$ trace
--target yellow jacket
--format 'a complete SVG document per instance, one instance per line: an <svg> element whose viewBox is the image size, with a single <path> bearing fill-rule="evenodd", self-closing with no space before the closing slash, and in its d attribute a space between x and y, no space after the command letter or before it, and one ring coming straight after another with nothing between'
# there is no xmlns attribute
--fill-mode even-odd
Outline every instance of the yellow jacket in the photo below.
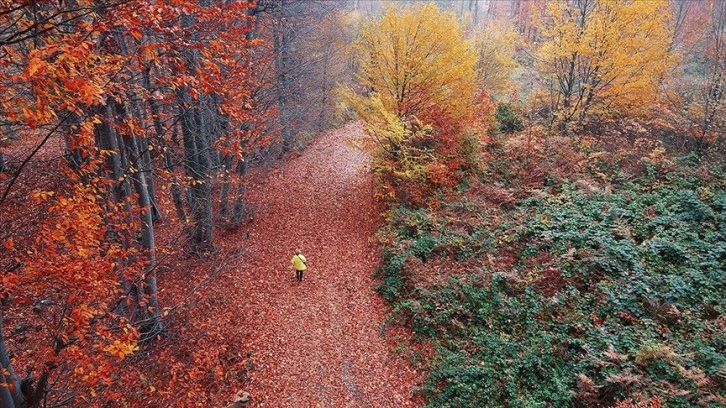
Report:
<svg viewBox="0 0 726 408"><path fill-rule="evenodd" d="M306 264L306 258L301 254L297 254L292 258L291 262L296 270L299 271L303 271L307 269Z"/></svg>

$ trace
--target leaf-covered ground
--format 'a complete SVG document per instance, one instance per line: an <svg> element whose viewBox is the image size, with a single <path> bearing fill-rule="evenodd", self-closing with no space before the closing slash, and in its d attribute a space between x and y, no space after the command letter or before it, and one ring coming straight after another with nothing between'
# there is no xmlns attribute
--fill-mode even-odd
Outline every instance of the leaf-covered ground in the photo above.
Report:
<svg viewBox="0 0 726 408"><path fill-rule="evenodd" d="M93 399L80 388L81 398L89 406L145 406L153 407L226 406L238 390L250 391L253 407L412 407L420 404L413 387L423 381L423 373L417 371L395 351L400 333L384 333L382 326L389 308L374 290L377 282L372 275L379 262L379 250L374 235L381 222L374 196L367 154L352 146L354 139L363 135L360 124L352 124L319 137L303 151L290 153L285 160L253 169L246 182L249 221L235 230L216 229L215 243L219 253L205 260L189 254L181 223L175 219L167 185L159 182L159 204L165 219L156 224L159 296L168 333L149 344L143 345L139 353L119 362L114 372L118 380L99 389ZM21 216L33 190L55 188L62 177L62 144L53 142L45 147L13 191L0 221L17 233L9 234L23 248L46 215L39 207L31 216ZM290 260L297 247L307 256L309 268L301 285L296 282ZM40 337L11 335L8 339L10 350L32 349L46 339ZM27 152L27 143L17 143L8 156L14 166ZM8 331L26 321L15 319L22 314L14 309L6 321ZM33 361L19 357L15 362L20 371Z"/></svg>
<svg viewBox="0 0 726 408"><path fill-rule="evenodd" d="M383 301L374 291L375 282L371 276L378 263L378 251L373 236L379 224L379 210L373 200L373 184L367 167L368 155L351 146L350 140L361 135L360 125L352 124L340 130L321 136L301 154L274 170L260 174L248 193L253 221L248 232L238 233L237 250L243 256L232 276L234 290L239 292L226 307L235 311L231 321L238 326L237 340L230 346L232 354L248 355L246 381L256 407L414 407L412 389L418 375L405 361L391 353L392 344L382 333L381 326L387 310ZM296 282L290 261L296 247L307 257L309 267L301 284Z"/></svg>

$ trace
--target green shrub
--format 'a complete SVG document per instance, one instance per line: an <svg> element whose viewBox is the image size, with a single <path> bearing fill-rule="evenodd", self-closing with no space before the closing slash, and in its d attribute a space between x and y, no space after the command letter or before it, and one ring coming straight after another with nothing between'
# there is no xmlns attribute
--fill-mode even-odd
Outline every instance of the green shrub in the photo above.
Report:
<svg viewBox="0 0 726 408"><path fill-rule="evenodd" d="M386 267L404 277L417 272L405 270L405 258L414 256L423 261L446 256L448 281L433 287L415 287L409 282L386 299L393 300L398 321L409 325L418 337L434 344L437 351L423 390L430 407L531 407L612 406L617 401L635 396L659 395L668 407L721 406L726 399L726 335L723 330L726 308L726 196L717 177L707 183L686 173L675 176L667 175L656 184L633 182L615 186L610 192L581 191L576 183L566 183L553 190L519 202L514 209L497 214L478 209L464 202L450 204L443 210L455 212L455 217L422 210L399 210L391 221L390 249L395 248L394 255L384 256ZM490 253L502 260L514 258L498 267L472 269L468 259Z"/></svg>
<svg viewBox="0 0 726 408"><path fill-rule="evenodd" d="M517 115L509 104L501 103L497 106L495 116L497 123L497 129L501 132L507 134L515 133L523 130L524 126L521 118Z"/></svg>

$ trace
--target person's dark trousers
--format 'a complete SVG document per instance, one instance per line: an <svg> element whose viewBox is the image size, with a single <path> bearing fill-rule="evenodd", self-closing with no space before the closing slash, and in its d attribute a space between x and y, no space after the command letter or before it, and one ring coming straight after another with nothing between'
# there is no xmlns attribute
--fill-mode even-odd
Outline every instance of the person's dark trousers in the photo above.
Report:
<svg viewBox="0 0 726 408"><path fill-rule="evenodd" d="M303 271L301 270L296 270L296 277L298 281L298 282L302 282L303 278Z"/></svg>

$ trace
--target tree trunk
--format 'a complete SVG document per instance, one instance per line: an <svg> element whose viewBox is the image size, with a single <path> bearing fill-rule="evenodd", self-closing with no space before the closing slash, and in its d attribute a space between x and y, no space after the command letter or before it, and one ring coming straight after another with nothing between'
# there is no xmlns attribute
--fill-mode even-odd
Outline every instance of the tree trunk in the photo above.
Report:
<svg viewBox="0 0 726 408"><path fill-rule="evenodd" d="M192 250L202 256L208 252L213 252L213 225L210 181L207 176L208 166L203 165L209 161L203 159L204 153L200 151L204 147L199 135L200 131L198 109L192 106L191 99L186 90L182 90L180 97L181 101L180 105L182 120L182 135L185 153L184 167L186 175L193 181L188 190L188 201L192 220L194 224L191 236L192 240Z"/></svg>
<svg viewBox="0 0 726 408"><path fill-rule="evenodd" d="M239 158L235 167L234 172L236 174L237 186L233 185L232 168L234 165L234 153L231 153L223 162L225 174L220 196L221 201L220 214L224 217L229 217L229 199L230 191L234 190L232 195L234 196L231 218L232 224L238 224L242 222L245 212L244 194L246 190L245 186L240 182L241 178L245 175L247 167L247 161L243 158ZM254 0L247 0L249 4L246 13L249 17L247 22L248 26L245 35L248 44L256 37L259 9L253 6ZM243 124L242 131L250 131L250 124ZM229 128L229 123L227 123L225 128Z"/></svg>
<svg viewBox="0 0 726 408"><path fill-rule="evenodd" d="M183 222L187 221L186 213L184 208L184 204L182 196L182 190L175 171L176 167L175 160L175 156L170 147L164 143L162 148L163 150L165 162L167 170L171 172L171 187L172 201L173 201L178 219Z"/></svg>
<svg viewBox="0 0 726 408"><path fill-rule="evenodd" d="M127 151L131 162L137 164L137 169L131 171L130 177L137 195L137 202L140 210L141 244L147 262L145 272L143 293L147 301L142 314L144 320L140 323L142 336L140 340L144 341L152 339L165 331L160 312L156 274L157 263L155 249L155 239L154 220L161 218L160 213L156 219L154 212L156 207L153 195L153 172L147 138L132 134L128 136ZM134 95L129 95L131 114L127 116L131 119L141 119L144 115L143 107Z"/></svg>
<svg viewBox="0 0 726 408"><path fill-rule="evenodd" d="M322 91L320 111L318 121L318 131L324 130L327 126L327 115L330 110L328 107L330 89L328 75L328 71L330 64L332 51L331 51L330 47L326 46L323 52L323 59L322 64L323 68L322 75Z"/></svg>
<svg viewBox="0 0 726 408"><path fill-rule="evenodd" d="M154 221L162 221L163 218L156 202L156 190L154 180L154 176L149 139L146 137L139 137L137 141L141 156L140 161L141 166L146 175L146 182L150 205L150 211Z"/></svg>
<svg viewBox="0 0 726 408"><path fill-rule="evenodd" d="M191 180L191 185L188 190L187 198L193 223L193 228L191 232L192 250L200 256L214 252L213 233L213 219L210 170L210 136L203 134L207 128L200 104L204 101L203 97L193 100L187 87L178 90L177 96L179 103L184 151L185 151L184 168L186 174ZM183 53L188 74L195 75L198 64L198 51L189 49ZM182 17L181 24L184 28L193 26L195 17L186 15Z"/></svg>
<svg viewBox="0 0 726 408"><path fill-rule="evenodd" d="M201 96L196 100L191 97L188 86L177 91L178 106L180 110L183 143L184 147L184 167L185 173L191 181L191 185L188 190L187 199L193 224L191 232L192 250L200 256L214 252L213 233L213 219L210 170L210 136L203 134L207 128L205 121L206 117L201 111L205 97ZM186 63L186 68L189 75L195 76L199 58L199 50L188 49L183 52L182 56ZM184 15L181 19L181 25L185 29L194 25L194 16ZM195 40L193 33L190 40Z"/></svg>
<svg viewBox="0 0 726 408"><path fill-rule="evenodd" d="M157 142L161 145L167 170L171 173L171 188L172 200L174 204L177 216L181 222L186 222L187 217L184 209L184 205L182 197L182 190L175 171L176 167L174 154L164 137L165 133L161 119L161 110L156 99L152 97L148 99L149 108L151 112L153 125L155 130ZM152 92L150 73L151 67L142 72L143 80L143 84L146 90L150 93ZM172 134L176 135L176 126Z"/></svg>
<svg viewBox="0 0 726 408"><path fill-rule="evenodd" d="M225 154L222 159L221 163L222 167L223 177L220 193L220 216L224 221L229 215L229 194L231 186L232 177L231 176L231 168L234 156L233 154Z"/></svg>
<svg viewBox="0 0 726 408"><path fill-rule="evenodd" d="M112 205L123 203L125 218L131 213L131 206L127 199L130 194L130 187L124 178L125 156L123 149L123 139L118 137L114 129L115 113L113 107L113 101L109 98L104 108L99 108L106 118L95 127L96 143L100 149L109 152L106 157L107 175L114 182L109 191ZM108 232L112 240L119 242L125 250L132 246L130 234L122 232L122 236L113 227L109 225ZM124 276L124 272L119 270L117 274L125 294L133 294L132 284ZM128 314L126 302L119 302L118 306L114 312L120 315ZM128 264L128 260L119 261L122 269ZM113 208L107 208L108 212L113 212ZM114 224L107 220L106 225Z"/></svg>
<svg viewBox="0 0 726 408"><path fill-rule="evenodd" d="M278 108L280 130L283 144L283 151L288 151L292 146L292 134L290 126L290 114L288 104L288 98L287 94L289 90L288 77L290 73L289 37L290 33L286 27L279 27L275 30L274 37L275 68L276 70L276 89L275 89ZM279 3L278 18L280 26L286 19L287 10L284 1Z"/></svg>
<svg viewBox="0 0 726 408"><path fill-rule="evenodd" d="M223 127L222 123L223 119L219 113L219 104L215 97L211 96L204 96L200 98L200 104L201 132L203 144L205 146L206 158L208 161L208 168L211 170L219 170L221 163L221 155L219 150L214 147L215 143L223 133Z"/></svg>
<svg viewBox="0 0 726 408"><path fill-rule="evenodd" d="M134 156L133 164L140 172L145 173L145 189L147 193L150 204L149 210L154 221L163 219L156 203L155 192L155 187L153 177L153 172L148 138L144 136L132 135L135 152L130 156ZM132 113L124 115L133 118L142 119L146 119L146 113L141 105L137 96L134 91L128 90L126 95L131 106ZM114 35L123 55L130 55L127 39L118 30L114 30ZM134 78L138 76L128 68L130 78ZM142 85L145 85L145 79L144 75L147 71L142 71ZM124 108L124 114L126 109Z"/></svg>
<svg viewBox="0 0 726 408"><path fill-rule="evenodd" d="M479 7L478 0L469 0L469 4L468 8L472 15L473 23L474 28L478 25L479 15Z"/></svg>
<svg viewBox="0 0 726 408"><path fill-rule="evenodd" d="M96 128L97 145L103 150L110 152L106 157L107 170L111 179L115 181L112 191L112 198L114 203L122 203L130 193L129 186L123 179L124 176L122 160L122 150L118 143L123 143L123 140L119 140L113 127L115 119L115 113L112 105L113 101L109 98L107 101L105 109L105 119Z"/></svg>
<svg viewBox="0 0 726 408"><path fill-rule="evenodd" d="M244 195L246 190L245 186L241 183L239 183L237 191L236 196L233 212L233 223L238 224L242 221L245 214ZM246 161L242 160L238 163L236 170L237 175L241 178L245 174L247 169L247 165Z"/></svg>
<svg viewBox="0 0 726 408"><path fill-rule="evenodd" d="M164 326L161 317L157 294L158 290L156 278L156 270L157 264L155 250L155 237L152 212L152 204L149 193L146 175L144 171L132 171L131 176L137 195L137 201L140 209L141 233L141 244L147 260L143 292L147 299L147 304L144 308L143 319L141 323L141 341L149 340L164 332ZM139 147L138 137L134 135L130 137L130 156L139 161L141 154Z"/></svg>

